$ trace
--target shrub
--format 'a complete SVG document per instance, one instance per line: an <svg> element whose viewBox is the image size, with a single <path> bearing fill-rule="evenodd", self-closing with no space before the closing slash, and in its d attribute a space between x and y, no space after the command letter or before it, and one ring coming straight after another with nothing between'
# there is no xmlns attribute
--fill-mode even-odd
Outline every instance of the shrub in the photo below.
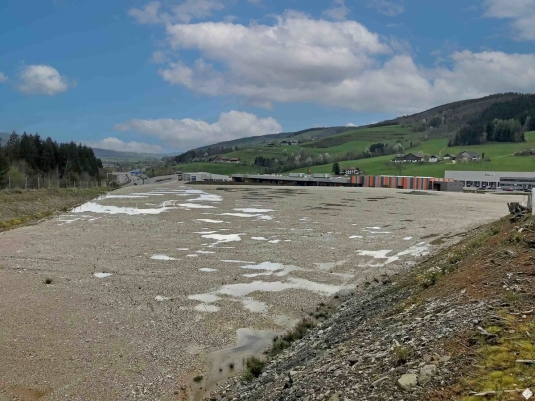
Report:
<svg viewBox="0 0 535 401"><path fill-rule="evenodd" d="M243 376L243 380L249 381L255 378L260 376L265 366L265 362L254 356L250 356L245 362L245 370Z"/></svg>
<svg viewBox="0 0 535 401"><path fill-rule="evenodd" d="M403 365L408 362L411 357L412 357L413 353L412 349L406 346L402 345L398 345L393 348L391 355L391 358L394 364L397 366Z"/></svg>
<svg viewBox="0 0 535 401"><path fill-rule="evenodd" d="M194 377L193 380L194 382L198 383L202 381L204 377L202 375L198 375Z"/></svg>
<svg viewBox="0 0 535 401"><path fill-rule="evenodd" d="M302 319L293 329L281 337L275 337L273 340L273 344L272 348L269 352L270 355L274 356L278 354L284 350L284 349L289 348L292 343L304 337L309 330L314 327L314 323L307 319Z"/></svg>

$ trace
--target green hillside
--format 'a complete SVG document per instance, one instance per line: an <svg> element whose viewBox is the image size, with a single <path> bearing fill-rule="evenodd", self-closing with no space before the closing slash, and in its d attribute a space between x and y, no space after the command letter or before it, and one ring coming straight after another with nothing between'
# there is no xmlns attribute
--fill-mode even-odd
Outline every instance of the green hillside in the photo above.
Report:
<svg viewBox="0 0 535 401"><path fill-rule="evenodd" d="M403 116L396 119L362 127L346 127L314 128L301 131L238 139L188 151L172 159L176 164L176 170L198 169L229 174L240 172L262 172L279 173L297 171L330 172L332 163L340 162L342 167L351 166L359 167L369 174L391 174L398 173L442 176L445 168L458 169L467 168L472 169L533 170L529 156L524 158L511 156L515 151L535 147L532 135L525 140L525 132L535 130L535 95L525 95L509 93L489 96L484 98L457 102L441 106L410 116ZM439 164L433 165L412 164L394 167L390 162L394 154L423 152L423 154L458 153L464 149L471 149L484 154L486 161L467 166ZM242 160L240 165L216 165L210 162L217 154ZM281 146L283 140L299 140L298 146ZM448 148L452 143L459 147Z"/></svg>
<svg viewBox="0 0 535 401"><path fill-rule="evenodd" d="M405 163L401 175L444 177L445 170L496 171L535 171L535 158L528 156L514 156L514 152L525 149L535 149L535 131L525 133L526 143L498 143L458 147L447 147L448 139L438 139L425 141L419 146L410 151L414 153L419 152L436 155L449 153L456 154L464 150L477 152L483 155L491 161L483 161L467 163L456 163L448 162L419 164ZM366 175L397 175L401 173L391 161L392 155L340 162L341 168L354 166L360 168ZM330 173L332 169L332 163L323 165L310 167L311 173ZM294 172L307 172L307 167L294 170Z"/></svg>

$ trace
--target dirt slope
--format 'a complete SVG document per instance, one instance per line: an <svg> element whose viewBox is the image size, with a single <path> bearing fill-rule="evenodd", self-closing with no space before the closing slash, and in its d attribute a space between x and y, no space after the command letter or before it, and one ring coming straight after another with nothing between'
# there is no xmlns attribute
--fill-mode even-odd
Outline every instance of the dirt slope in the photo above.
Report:
<svg viewBox="0 0 535 401"><path fill-rule="evenodd" d="M314 329L269 363L260 377L252 381L227 383L212 399L255 400L428 400L525 400L521 393L530 388L535 393L535 248L535 220L529 218L516 223L504 219L471 232L462 242L435 255L416 267L409 275L394 282L378 280L369 284L367 289L343 302L337 313Z"/></svg>

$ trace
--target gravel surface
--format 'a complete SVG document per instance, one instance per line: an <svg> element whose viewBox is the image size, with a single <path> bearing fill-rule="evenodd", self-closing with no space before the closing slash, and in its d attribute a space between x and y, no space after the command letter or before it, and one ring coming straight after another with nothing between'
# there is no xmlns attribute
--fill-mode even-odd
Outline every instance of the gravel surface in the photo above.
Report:
<svg viewBox="0 0 535 401"><path fill-rule="evenodd" d="M458 240L461 233L507 214L506 202L519 198L508 196L443 193L424 194L405 191L359 188L307 188L187 186L176 182L125 188L52 220L0 234L0 317L0 400L33 400L176 399L192 375L203 375L205 355L237 343L237 329L248 328L264 333L282 331L327 297L344 288L364 289L367 281L411 267L422 256Z"/></svg>

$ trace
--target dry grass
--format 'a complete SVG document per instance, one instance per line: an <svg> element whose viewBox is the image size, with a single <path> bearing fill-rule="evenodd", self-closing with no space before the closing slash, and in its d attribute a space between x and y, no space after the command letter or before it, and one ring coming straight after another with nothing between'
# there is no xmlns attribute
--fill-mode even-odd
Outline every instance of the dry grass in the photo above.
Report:
<svg viewBox="0 0 535 401"><path fill-rule="evenodd" d="M87 189L55 189L25 190L17 189L0 191L0 231L15 228L26 223L45 218L57 211L66 211L105 192L105 188L89 188Z"/></svg>

